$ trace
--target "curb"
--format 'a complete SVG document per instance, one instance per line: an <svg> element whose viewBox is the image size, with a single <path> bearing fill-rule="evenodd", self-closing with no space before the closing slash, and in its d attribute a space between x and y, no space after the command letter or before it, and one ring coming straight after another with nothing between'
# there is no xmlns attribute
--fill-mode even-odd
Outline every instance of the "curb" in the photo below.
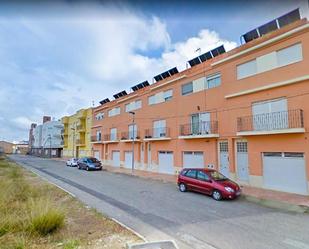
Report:
<svg viewBox="0 0 309 249"><path fill-rule="evenodd" d="M301 205L294 204L277 200L266 199L253 196L244 194L242 194L243 199L255 203L268 207L278 209L280 209L291 212L304 213L309 213L309 206Z"/></svg>

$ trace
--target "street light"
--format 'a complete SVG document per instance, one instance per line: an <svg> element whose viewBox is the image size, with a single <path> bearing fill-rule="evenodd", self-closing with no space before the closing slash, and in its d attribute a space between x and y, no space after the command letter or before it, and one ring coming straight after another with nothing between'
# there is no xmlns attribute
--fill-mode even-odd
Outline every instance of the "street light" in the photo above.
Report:
<svg viewBox="0 0 309 249"><path fill-rule="evenodd" d="M130 111L129 114L133 115L132 116L133 131L132 136L133 134L132 139L132 167L131 171L132 169L132 175L134 171L134 150L135 134L135 112Z"/></svg>

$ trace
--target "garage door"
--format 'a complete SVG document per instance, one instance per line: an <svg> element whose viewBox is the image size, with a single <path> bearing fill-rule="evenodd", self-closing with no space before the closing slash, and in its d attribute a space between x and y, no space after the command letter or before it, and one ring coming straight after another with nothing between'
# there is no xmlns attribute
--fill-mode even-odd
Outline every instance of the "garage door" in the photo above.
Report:
<svg viewBox="0 0 309 249"><path fill-rule="evenodd" d="M174 174L174 166L173 168L174 163L173 156L173 152L167 151L159 151L158 155L159 165L159 172L161 173L170 174Z"/></svg>
<svg viewBox="0 0 309 249"><path fill-rule="evenodd" d="M130 168L131 170L132 166L132 152L130 151L126 151L125 154L125 168Z"/></svg>
<svg viewBox="0 0 309 249"><path fill-rule="evenodd" d="M204 157L203 152L183 152L183 168L204 168Z"/></svg>
<svg viewBox="0 0 309 249"><path fill-rule="evenodd" d="M307 185L305 165L304 154L302 153L290 153L272 152L263 153L264 184L265 187L276 190L300 194L308 194Z"/></svg>
<svg viewBox="0 0 309 249"><path fill-rule="evenodd" d="M94 151L94 157L99 160L100 160L100 152L98 151Z"/></svg>
<svg viewBox="0 0 309 249"><path fill-rule="evenodd" d="M112 165L115 167L120 167L120 152L118 151L112 151Z"/></svg>

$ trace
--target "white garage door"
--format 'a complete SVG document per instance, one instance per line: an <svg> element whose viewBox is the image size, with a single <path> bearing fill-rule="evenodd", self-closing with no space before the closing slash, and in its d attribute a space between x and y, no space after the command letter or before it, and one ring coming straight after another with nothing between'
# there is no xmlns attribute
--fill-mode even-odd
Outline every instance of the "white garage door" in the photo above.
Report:
<svg viewBox="0 0 309 249"><path fill-rule="evenodd" d="M126 151L125 154L125 168L130 168L131 170L132 166L132 152L130 151Z"/></svg>
<svg viewBox="0 0 309 249"><path fill-rule="evenodd" d="M112 154L112 163L114 167L120 167L120 152L118 151L113 151Z"/></svg>
<svg viewBox="0 0 309 249"><path fill-rule="evenodd" d="M174 167L173 152L167 151L159 151L158 155L159 167L159 172L161 173L170 174L174 174Z"/></svg>
<svg viewBox="0 0 309 249"><path fill-rule="evenodd" d="M305 165L305 162L303 153L294 153L268 152L263 154L264 180L264 186L271 189L288 192L300 194L308 194L307 185Z"/></svg>
<svg viewBox="0 0 309 249"><path fill-rule="evenodd" d="M204 157L203 152L183 152L183 168L204 168Z"/></svg>

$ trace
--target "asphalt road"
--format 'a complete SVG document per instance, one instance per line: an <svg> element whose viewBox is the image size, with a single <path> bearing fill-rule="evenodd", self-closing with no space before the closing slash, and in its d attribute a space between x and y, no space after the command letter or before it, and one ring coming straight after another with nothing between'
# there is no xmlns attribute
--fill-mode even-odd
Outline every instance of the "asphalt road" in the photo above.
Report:
<svg viewBox="0 0 309 249"><path fill-rule="evenodd" d="M211 248L228 249L277 249L281 248L298 249L309 249L309 215L289 212L268 208L240 199L233 201L224 201L218 202L209 197L195 193L180 193L174 184L103 171L95 172L80 171L75 168L66 167L64 162L27 156L19 156L13 155L12 159L73 194L83 202L109 216L116 219L135 230L149 240L174 239L180 248L190 248L207 249Z"/></svg>

